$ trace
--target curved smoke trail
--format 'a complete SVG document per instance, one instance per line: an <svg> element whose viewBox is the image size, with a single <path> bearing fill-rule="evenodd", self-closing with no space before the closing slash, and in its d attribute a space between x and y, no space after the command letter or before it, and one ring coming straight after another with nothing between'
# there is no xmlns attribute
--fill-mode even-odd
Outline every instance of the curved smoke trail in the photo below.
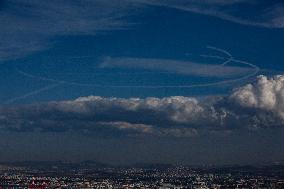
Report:
<svg viewBox="0 0 284 189"><path fill-rule="evenodd" d="M208 87L215 86L219 85L228 84L241 81L249 78L255 75L260 71L259 67L249 62L236 59L227 51L226 50L211 46L207 46L207 48L221 53L225 55L227 57L224 57L216 55L200 55L201 57L220 59L224 60L221 64L223 67L231 62L233 62L245 65L250 67L254 69L255 70L251 73L239 78L209 83L200 84L182 85L152 85L144 86L138 85L140 86L130 85L119 85L121 86L113 85L90 84L86 84L77 82L72 82L68 81L49 78L47 77L37 76L23 71L16 67L16 71L23 76L36 79L55 83L56 84L50 85L49 85L40 89L33 91L22 96L11 99L6 102L6 104L8 103L12 103L18 100L26 98L40 93L46 91L63 84L77 86L86 87L115 88L150 88L154 89L163 88L187 88Z"/></svg>

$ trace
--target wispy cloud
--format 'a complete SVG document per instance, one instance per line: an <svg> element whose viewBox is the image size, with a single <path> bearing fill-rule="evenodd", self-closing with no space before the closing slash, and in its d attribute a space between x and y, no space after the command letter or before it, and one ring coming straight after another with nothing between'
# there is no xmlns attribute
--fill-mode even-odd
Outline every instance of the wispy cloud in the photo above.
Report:
<svg viewBox="0 0 284 189"><path fill-rule="evenodd" d="M284 12L283 14L284 5L282 1L272 1L268 2L264 0L257 1L243 0L225 1L221 0L205 1L190 0L188 1L172 0L168 1L158 0L136 0L137 2L144 3L150 5L160 6L178 9L183 11L187 11L195 13L207 15L217 17L222 19L240 24L247 25L262 27L275 28L284 28ZM243 11L247 11L245 12L248 13L248 16L243 15Z"/></svg>
<svg viewBox="0 0 284 189"><path fill-rule="evenodd" d="M93 35L106 30L120 29L126 26L126 21L122 18L135 6L130 1L111 1L97 0L93 1L89 0L83 1L57 1L53 0L47 1L42 1L32 0L28 1L14 0L4 0L0 5L0 25L2 26L0 32L1 39L0 48L0 59L4 60L8 58L13 58L25 55L40 50L42 50L50 46L54 37L61 35L73 35L84 34Z"/></svg>
<svg viewBox="0 0 284 189"><path fill-rule="evenodd" d="M144 99L138 98L107 98L95 96L82 97L74 100L66 101L57 101L45 103L16 106L2 106L0 109L0 124L2 130L21 131L26 131L31 132L35 130L53 132L62 132L71 130L81 132L85 132L101 136L143 136L147 135L163 137L189 137L197 135L204 132L232 132L236 130L254 130L260 128L272 128L284 126L283 106L284 98L284 76L276 76L273 78L268 78L264 76L259 76L256 83L249 84L234 90L231 95L224 97L215 96L204 100L199 100L192 97L184 97L180 96L160 98L149 97Z"/></svg>
<svg viewBox="0 0 284 189"><path fill-rule="evenodd" d="M236 76L245 75L253 71L253 68L233 66L226 66L214 64L204 64L196 63L188 61L181 61L162 59L154 59L132 58L111 58L109 57L104 60L100 67L105 68L121 68L142 69L155 70L166 71L170 73L173 73L189 75L205 77L232 77Z"/></svg>
<svg viewBox="0 0 284 189"><path fill-rule="evenodd" d="M137 7L144 8L144 5L168 7L186 11L218 17L230 21L241 24L264 27L279 28L284 28L284 5L282 1L272 1L269 3L263 0L259 1L239 0L227 1L223 0L203 1L191 0L187 1L171 0L167 1L159 0L135 0L107 1L103 0L67 1L57 1L53 0L47 1L28 0L30 1L12 0L2 0L0 6L0 25L2 26L0 32L1 39L0 48L0 60L20 57L41 50L43 50L53 45L54 37L62 35L93 35L108 30L112 30L124 28L128 25L125 18L130 15L137 12ZM244 17L243 9L250 14ZM265 6L257 6L266 3Z"/></svg>

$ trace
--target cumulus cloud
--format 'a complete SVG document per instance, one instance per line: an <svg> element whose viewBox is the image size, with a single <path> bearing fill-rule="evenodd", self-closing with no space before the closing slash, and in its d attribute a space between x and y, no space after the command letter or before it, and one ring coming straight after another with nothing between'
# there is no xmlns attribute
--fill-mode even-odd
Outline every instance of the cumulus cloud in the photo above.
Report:
<svg viewBox="0 0 284 189"><path fill-rule="evenodd" d="M228 133L238 130L252 130L260 128L272 128L284 126L284 76L276 76L272 78L268 78L264 76L259 76L254 84L248 84L235 90L229 95L225 97L213 97L200 100L196 98L190 97L179 96L160 98L149 97L144 99L138 98L108 98L97 96L80 97L78 99L66 101L56 101L38 104L10 106L4 106L0 108L0 126L2 130L21 131L40 131L57 132L74 131L92 133L93 135L106 136L141 136L174 137L192 137L204 132L215 133L221 132Z"/></svg>
<svg viewBox="0 0 284 189"><path fill-rule="evenodd" d="M211 122L213 123L216 118L212 115L210 119L211 110L200 104L198 100L194 98L177 96L176 97L156 98L149 97L145 99L135 98L126 99L122 98L107 98L96 96L91 96L87 97L83 97L70 101L51 102L47 103L26 105L10 107L2 107L0 110L1 115L0 122L3 129L18 131L30 131L34 130L49 131L65 131L70 130L89 131L103 133L109 132L136 135L138 134L145 135L145 134L159 136L174 136L178 137L193 136L197 133L196 128Z"/></svg>
<svg viewBox="0 0 284 189"><path fill-rule="evenodd" d="M253 84L249 84L242 87L234 91L234 92L230 97L231 99L235 101L242 106L245 107L255 108L275 113L278 116L283 119L284 119L284 76L282 75L278 75L270 79L265 76L262 75L257 78L257 82Z"/></svg>

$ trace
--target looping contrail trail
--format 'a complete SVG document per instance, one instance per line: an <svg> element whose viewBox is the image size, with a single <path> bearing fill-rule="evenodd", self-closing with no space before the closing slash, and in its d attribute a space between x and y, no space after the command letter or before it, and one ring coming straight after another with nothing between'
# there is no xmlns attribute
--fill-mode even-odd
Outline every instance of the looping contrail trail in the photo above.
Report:
<svg viewBox="0 0 284 189"><path fill-rule="evenodd" d="M28 73L23 71L16 67L16 71L20 74L26 77L32 78L44 81L52 82L55 84L49 85L47 86L31 92L19 97L14 98L7 101L6 104L12 103L18 100L20 100L40 93L51 89L58 86L65 84L65 85L69 85L85 87L89 87L110 88L150 88L154 89L163 88L190 88L205 87L214 86L232 83L244 80L249 78L255 75L260 71L259 67L249 62L236 59L227 51L226 50L211 46L207 46L207 48L221 53L226 56L210 55L199 55L206 58L212 58L216 59L225 60L220 65L224 66L232 62L233 62L245 65L250 67L254 69L254 71L242 77L234 79L230 79L222 81L201 84L183 85L151 85L145 86L119 85L121 86L113 85L90 84L86 84L77 82L72 82L63 80L59 80L46 77L38 76Z"/></svg>
<svg viewBox="0 0 284 189"><path fill-rule="evenodd" d="M220 65L224 65L223 66L229 63L233 60L233 56L227 51L223 49L218 48L213 46L207 46L208 49L211 49L222 53L228 56L227 60Z"/></svg>
<svg viewBox="0 0 284 189"><path fill-rule="evenodd" d="M255 69L256 70L252 73L236 79L231 79L223 81L202 84L182 85L179 86L175 85L158 85L150 86L152 85L144 86L140 86L142 85L137 86L133 85L122 85L118 86L114 85L110 85L90 84L85 84L76 82L72 82L61 80L50 79L50 78L36 76L25 72L21 70L17 69L18 73L19 73L27 77L34 78L45 81L50 81L55 82L59 84L64 84L77 86L86 87L94 87L107 88L105 87L114 88L189 88L202 87L213 86L218 85L231 83L239 81L246 79L255 75L259 72L260 68L253 64L246 61L243 61L235 59L232 59L229 61L247 65ZM227 58L224 58L220 57L220 58L225 59Z"/></svg>
<svg viewBox="0 0 284 189"><path fill-rule="evenodd" d="M214 50L222 53L229 57L232 57L231 53L230 53L227 51L223 49L212 46L208 46L210 45L206 46L206 48Z"/></svg>

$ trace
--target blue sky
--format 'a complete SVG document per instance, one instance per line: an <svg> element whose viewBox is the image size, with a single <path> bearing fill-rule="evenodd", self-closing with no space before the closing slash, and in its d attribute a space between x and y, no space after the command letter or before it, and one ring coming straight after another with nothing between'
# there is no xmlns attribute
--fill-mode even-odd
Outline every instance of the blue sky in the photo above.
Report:
<svg viewBox="0 0 284 189"><path fill-rule="evenodd" d="M43 81L36 78L30 78L18 73L15 68L39 77L43 76L47 78L70 82L74 81L80 84L96 84L104 87L88 86L84 87L65 84L49 90L17 100L15 103L21 103L46 100L65 100L81 96L94 95L103 96L136 97L186 95L200 95L225 94L241 82L234 82L225 86L215 85L211 87L177 88L173 90L165 88L147 89L132 86L139 85L143 86L176 85L206 84L211 82L238 78L248 74L249 70L244 70L243 73L238 72L230 77L226 74L226 78L194 74L182 74L158 69L152 70L137 68L103 68L99 66L106 58L128 58L155 59L161 62L168 60L199 63L200 65L217 64L223 61L219 59L200 57L201 54L227 56L215 50L206 48L208 46L213 46L227 51L239 60L251 62L260 68L262 73L274 74L283 69L281 62L283 61L283 37L281 28L271 28L237 23L215 17L184 10L175 9L168 6L153 6L136 3L128 10L121 10L122 13L111 13L123 17L116 20L104 20L102 24L94 22L81 29L75 25L81 18L75 18L69 27L68 18L77 7L67 6L71 11L60 15L50 12L37 13L33 8L29 8L26 17L22 18L21 11L16 10L24 5L18 5L16 1L14 7L15 20L23 22L24 35L16 28L11 34L3 32L7 37L7 42L12 49L6 52L4 46L2 70L9 73L10 77L2 78L2 83L13 81L13 87L3 86L1 98L3 103L17 97L55 83L53 82ZM49 24L56 16L64 17L63 26L56 22L47 32L44 26ZM51 14L54 18L46 19L33 18L33 14ZM86 12L86 17L104 19L104 15ZM108 88L112 86L129 85L130 87L119 90ZM9 11L9 2L3 2L3 9ZM104 9L113 9L106 3L101 3ZM227 66L245 66L237 63L232 63ZM34 47L27 47L28 43L36 43ZM14 28L16 24L8 23L8 27ZM34 27L30 29L25 24L30 23ZM255 78L251 77L243 81L247 82ZM62 89L59 95L53 92ZM105 25L109 25L107 29L100 29ZM39 3L33 3L38 6L44 6ZM55 6L50 3L45 6ZM200 70L207 70L201 66ZM86 8L81 4L81 9ZM24 42L29 38L28 42Z"/></svg>
<svg viewBox="0 0 284 189"><path fill-rule="evenodd" d="M204 148L204 154L212 154L212 148L204 136L211 138L217 137L215 145L219 146L226 141L237 149L245 146L240 156L243 161L265 161L269 153L266 147L254 149L265 155L261 158L254 157L246 159L245 149L253 151L254 145L245 145L244 138L250 142L250 132L256 141L264 134L267 139L276 132L282 133L284 111L282 107L283 99L283 80L281 76L284 70L284 5L282 1L242 0L225 1L221 0L189 1L136 0L110 1L99 0L89 1L50 1L46 2L32 1L5 0L0 2L0 38L0 75L1 131L5 137L20 135L15 142L1 142L14 150L2 159L8 159L18 153L20 159L31 159L29 150L21 151L19 143L30 144L35 139L41 147L52 137L55 141L62 136L66 138L59 150L52 142L45 152L38 153L39 160L47 153L53 152L57 155L49 159L66 159L61 148L71 149L79 144L75 144L72 137L82 142L82 148L99 145L105 156L96 159L103 159L113 154L105 147L122 140L121 146L128 146L127 152L136 148L132 140L138 140L137 145L145 144L149 146L149 152L157 155L147 157L144 150L133 150L133 158L142 154L146 161L157 161L157 156L163 156L165 149L159 147L156 140L163 140L161 145L174 146L172 139L178 140L179 150L190 144L196 145L192 153L197 153L199 146ZM172 157L166 157L160 161L171 162L198 163L198 155L194 156L189 150L186 155L177 151L171 153ZM278 153L266 161L283 160L284 152L280 145L282 135L278 134L275 140L261 141ZM226 147L219 154L222 163L229 163L230 148ZM78 160L86 159L88 152L83 150L81 158L72 158ZM144 137L153 137L153 145L144 141ZM129 160L118 154L122 163ZM95 159L98 151L94 150L91 156ZM207 159L201 163L218 161ZM68 151L75 157L76 152ZM197 160L190 162L190 157ZM81 134L75 136L72 132Z"/></svg>

